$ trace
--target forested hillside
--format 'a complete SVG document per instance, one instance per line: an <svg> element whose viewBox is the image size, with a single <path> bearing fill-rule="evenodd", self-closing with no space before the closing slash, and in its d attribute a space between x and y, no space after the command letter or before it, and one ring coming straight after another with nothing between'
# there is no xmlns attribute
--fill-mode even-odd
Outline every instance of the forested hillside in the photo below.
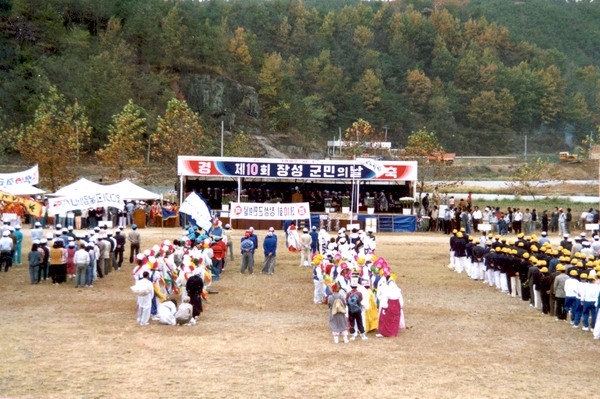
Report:
<svg viewBox="0 0 600 399"><path fill-rule="evenodd" d="M323 143L362 117L378 130L386 128L395 148L403 146L412 131L424 128L435 133L446 151L462 155L521 154L526 134L530 152L563 150L580 144L600 123L599 26L600 2L476 0L466 4L440 1L407 1L385 2L276 0L272 1L56 0L0 0L0 126L3 138L0 151L17 153L25 151L27 143L44 126L62 125L65 134L77 134L77 148L88 153L104 152L103 162L157 159L164 147L191 126L202 133L191 140L188 150L218 155L221 119L232 132L246 131L225 153L236 155L255 134L288 134L298 143ZM134 139L146 143L125 157L107 152L129 147L120 137L127 124L135 124ZM185 114L194 123L176 125L170 119Z"/></svg>

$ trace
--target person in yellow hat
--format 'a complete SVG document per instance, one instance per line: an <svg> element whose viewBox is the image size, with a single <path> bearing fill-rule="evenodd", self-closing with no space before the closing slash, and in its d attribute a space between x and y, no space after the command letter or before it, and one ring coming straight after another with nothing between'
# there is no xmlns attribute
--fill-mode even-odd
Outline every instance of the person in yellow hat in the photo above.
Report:
<svg viewBox="0 0 600 399"><path fill-rule="evenodd" d="M582 280L581 290L580 290L582 310L583 331L590 331L590 325L593 331L596 322L597 310L596 303L600 294L600 285L595 284L596 279L596 275L588 275L585 284Z"/></svg>
<svg viewBox="0 0 600 399"><path fill-rule="evenodd" d="M569 279L565 281L565 293L566 297L565 302L565 312L569 314L570 318L570 323L574 328L578 328L578 325L580 316L579 311L580 313L580 287L579 274L577 270L573 269L568 271ZM577 318L577 325L575 325L575 321Z"/></svg>
<svg viewBox="0 0 600 399"><path fill-rule="evenodd" d="M459 231L456 236L456 240L454 242L455 271L460 274L466 267L466 248L467 240L463 237L463 233Z"/></svg>
<svg viewBox="0 0 600 399"><path fill-rule="evenodd" d="M564 265L558 264L556 268L558 274L555 276L554 281L552 287L552 292L555 299L555 314L557 320L566 320L566 313L564 309L565 305L565 300L566 296L565 289L565 283L570 277L565 273L566 269Z"/></svg>
<svg viewBox="0 0 600 399"><path fill-rule="evenodd" d="M542 314L550 314L550 298L552 283L552 276L548 273L548 269L545 265L539 270L542 275L540 278L540 292L542 307Z"/></svg>
<svg viewBox="0 0 600 399"><path fill-rule="evenodd" d="M456 242L458 238L457 236L458 232L455 228L453 231L452 229L452 235L451 235L449 240L450 252L450 262L448 266L451 270L455 270L457 262L455 256L455 251L454 247Z"/></svg>
<svg viewBox="0 0 600 399"><path fill-rule="evenodd" d="M530 307L541 308L541 301L540 284L541 274L540 270L543 265L543 261L539 260L535 257L531 256L530 261L532 264L528 271L528 278L530 293Z"/></svg>

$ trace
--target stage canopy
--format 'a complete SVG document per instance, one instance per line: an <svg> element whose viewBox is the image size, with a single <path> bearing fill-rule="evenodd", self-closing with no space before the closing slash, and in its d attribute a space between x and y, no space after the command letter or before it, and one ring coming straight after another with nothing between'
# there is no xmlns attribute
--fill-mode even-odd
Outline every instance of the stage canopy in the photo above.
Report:
<svg viewBox="0 0 600 399"><path fill-rule="evenodd" d="M68 197L77 196L90 193L91 192L98 192L105 191L105 186L88 180L84 178L82 178L77 181L60 189L54 193L48 194L48 196L61 197Z"/></svg>
<svg viewBox="0 0 600 399"><path fill-rule="evenodd" d="M128 200L154 200L162 198L159 194L154 193L139 186L135 184L128 180L125 180L118 183L106 186L108 188L119 193L123 199Z"/></svg>
<svg viewBox="0 0 600 399"><path fill-rule="evenodd" d="M20 184L16 185L8 186L0 188L0 190L14 195L24 196L27 195L31 196L32 195L36 195L45 193L45 191L34 186L27 184Z"/></svg>

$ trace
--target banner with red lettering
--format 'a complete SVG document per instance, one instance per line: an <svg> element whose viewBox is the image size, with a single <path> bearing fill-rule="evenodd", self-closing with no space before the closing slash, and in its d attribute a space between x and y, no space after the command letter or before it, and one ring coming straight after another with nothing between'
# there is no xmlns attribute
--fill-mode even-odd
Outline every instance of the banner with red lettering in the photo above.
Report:
<svg viewBox="0 0 600 399"><path fill-rule="evenodd" d="M230 211L229 215L231 219L247 219L270 220L289 220L306 219L310 218L310 207L308 202L294 203L254 203L234 202L230 204Z"/></svg>
<svg viewBox="0 0 600 399"><path fill-rule="evenodd" d="M0 173L0 187L9 187L18 185L23 184L34 185L39 183L39 178L38 165L35 166L27 170L19 172L11 173Z"/></svg>
<svg viewBox="0 0 600 399"><path fill-rule="evenodd" d="M260 178L282 179L317 180L335 180L342 179L354 180L417 181L417 161L398 161L378 160L367 158L361 158L350 160L277 159L263 158L220 157L187 156L178 156L178 175L191 176Z"/></svg>

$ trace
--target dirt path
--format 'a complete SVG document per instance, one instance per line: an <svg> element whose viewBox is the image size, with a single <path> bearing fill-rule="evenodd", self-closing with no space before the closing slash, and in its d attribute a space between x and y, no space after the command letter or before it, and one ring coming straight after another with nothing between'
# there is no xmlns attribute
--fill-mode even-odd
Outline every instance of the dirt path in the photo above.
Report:
<svg viewBox="0 0 600 399"><path fill-rule="evenodd" d="M2 333L0 337L0 397L70 398L188 398L197 397L226 398L304 398L331 397L385 398L408 397L564 397L593 397L597 390L600 341L593 341L591 334L576 330L533 309L525 303L448 270L447 237L435 234L379 234L377 253L388 260L404 293L407 329L394 339L377 339L371 332L368 340L334 345L328 328L326 307L312 304L311 270L298 267L298 255L283 251L282 232L275 275L240 276L238 259L228 265L220 282L214 284L220 293L208 296L210 302L196 327L170 327L155 323L143 329L135 323L135 297L128 288L133 283L129 270L114 272L90 289L75 289L70 285L28 285L27 267L21 266L0 275ZM144 247L179 235L179 230L146 229L143 233ZM262 253L256 255L256 268L261 267Z"/></svg>

